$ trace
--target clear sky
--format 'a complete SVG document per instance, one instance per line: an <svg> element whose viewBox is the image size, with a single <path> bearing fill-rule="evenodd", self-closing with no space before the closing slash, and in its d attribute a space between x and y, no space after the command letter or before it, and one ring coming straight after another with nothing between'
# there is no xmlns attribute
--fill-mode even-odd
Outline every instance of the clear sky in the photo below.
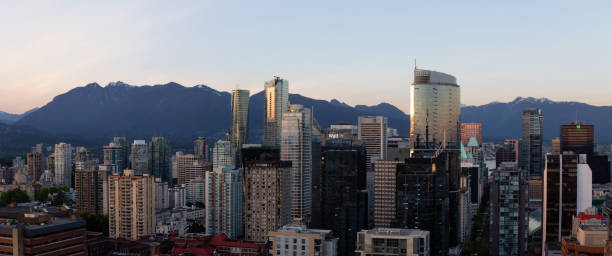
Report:
<svg viewBox="0 0 612 256"><path fill-rule="evenodd" d="M612 1L312 1L221 1L1 1L0 6L0 110L17 114L45 104L55 96L91 82L103 84L117 80L136 85L165 83L173 81L189 86L203 83L219 90L230 90L239 87L255 93L263 89L264 81L278 75L289 80L290 92L327 100L335 98L352 105L389 102L407 112L414 59L420 68L437 70L455 75L462 88L462 104L477 105L495 101L509 101L518 96L548 97L554 100L575 100L597 105L612 105Z"/></svg>

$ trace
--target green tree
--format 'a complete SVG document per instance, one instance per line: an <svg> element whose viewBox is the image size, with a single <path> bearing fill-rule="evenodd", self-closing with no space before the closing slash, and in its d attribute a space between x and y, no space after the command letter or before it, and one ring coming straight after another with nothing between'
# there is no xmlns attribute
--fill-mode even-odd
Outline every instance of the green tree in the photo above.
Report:
<svg viewBox="0 0 612 256"><path fill-rule="evenodd" d="M206 231L206 229L204 225L198 222L193 222L188 228L187 232L190 233L205 233Z"/></svg>
<svg viewBox="0 0 612 256"><path fill-rule="evenodd" d="M29 197L25 191L22 191L18 188L4 192L0 195L0 205L5 206L12 203L20 203L29 202L30 198Z"/></svg>
<svg viewBox="0 0 612 256"><path fill-rule="evenodd" d="M89 231L96 232L100 232L104 233L105 236L108 236L109 226L108 220L108 216L106 216L102 214L97 214L89 212L83 211L79 211L74 214L84 219L86 223L86 229Z"/></svg>

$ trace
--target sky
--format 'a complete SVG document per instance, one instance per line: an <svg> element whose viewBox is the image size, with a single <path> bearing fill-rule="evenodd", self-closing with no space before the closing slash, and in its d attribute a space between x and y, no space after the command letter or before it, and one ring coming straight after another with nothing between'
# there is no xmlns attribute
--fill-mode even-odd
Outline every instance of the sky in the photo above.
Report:
<svg viewBox="0 0 612 256"><path fill-rule="evenodd" d="M294 1L1 1L0 9L0 110L18 114L46 104L55 96L92 82L105 85L112 81L122 81L133 85L162 84L172 81L188 86L205 84L218 90L249 89L253 94L263 89L264 82L276 75L289 80L290 93L297 93L316 99L337 99L350 105L388 102L408 112L409 91L415 60L419 68L441 71L456 76L461 88L461 104L479 105L494 101L510 101L518 96L545 97L555 100L584 102L595 105L611 105L612 85L612 1Z"/></svg>

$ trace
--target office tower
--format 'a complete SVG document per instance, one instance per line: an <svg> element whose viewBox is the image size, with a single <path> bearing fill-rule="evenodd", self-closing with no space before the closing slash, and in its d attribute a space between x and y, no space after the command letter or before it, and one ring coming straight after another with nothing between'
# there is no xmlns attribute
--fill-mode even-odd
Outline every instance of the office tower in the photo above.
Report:
<svg viewBox="0 0 612 256"><path fill-rule="evenodd" d="M404 163L404 161L394 160L376 160L374 163L374 210L373 219L374 227L390 227L396 218L396 177L398 165Z"/></svg>
<svg viewBox="0 0 612 256"><path fill-rule="evenodd" d="M583 154L579 154L579 161L577 167L577 213L583 212L592 207L593 191L592 187L593 183L593 175L592 171L587 162L587 155Z"/></svg>
<svg viewBox="0 0 612 256"><path fill-rule="evenodd" d="M460 107L460 88L453 76L439 72L419 69L414 69L414 82L410 88L410 115L411 121L410 138L413 150L418 149L427 149L436 148L440 146L458 148L459 137Z"/></svg>
<svg viewBox="0 0 612 256"><path fill-rule="evenodd" d="M244 178L243 182L244 194L244 215L243 219L244 227L244 239L250 241L265 242L269 231L275 231L291 221L291 162L287 161L279 161L277 157L278 151L273 149L257 148L259 149L247 149L243 150L244 162Z"/></svg>
<svg viewBox="0 0 612 256"><path fill-rule="evenodd" d="M135 173L139 174L150 173L148 156L148 146L144 140L134 140L132 145L130 158L131 168Z"/></svg>
<svg viewBox="0 0 612 256"><path fill-rule="evenodd" d="M471 137L475 137L479 145L483 144L482 143L482 123L461 123L460 130L461 138L461 142L465 145L467 145Z"/></svg>
<svg viewBox="0 0 612 256"><path fill-rule="evenodd" d="M153 137L149 143L148 155L148 164L150 173L154 176L161 179L166 182L170 181L171 177L170 161L171 157L171 149L170 144L168 140L162 137Z"/></svg>
<svg viewBox="0 0 612 256"><path fill-rule="evenodd" d="M119 172L129 168L130 168L130 145L126 139L125 137L113 137L112 141L109 143L114 143L122 148L122 153L123 155L122 159L124 159L124 166L120 166Z"/></svg>
<svg viewBox="0 0 612 256"><path fill-rule="evenodd" d="M236 167L235 160L235 156L234 149L230 141L218 140L215 145L213 149L213 170L222 169L228 167Z"/></svg>
<svg viewBox="0 0 612 256"><path fill-rule="evenodd" d="M376 160L387 160L387 145L388 141L386 132L388 124L387 118L382 116L367 116L361 117L358 118L358 139L364 143L366 150L366 161L368 201L368 213L370 222L372 221L374 213L374 174L372 168L372 163Z"/></svg>
<svg viewBox="0 0 612 256"><path fill-rule="evenodd" d="M527 201L527 190L526 173L518 168L516 163L504 163L493 172L493 183L490 187L491 222L489 230L492 255L527 255L528 216L525 209Z"/></svg>
<svg viewBox="0 0 612 256"><path fill-rule="evenodd" d="M288 161L292 163L291 171L292 183L292 216L295 221L305 224L310 222L311 208L311 184L312 162L312 120L310 108L305 108L301 105L292 104L287 112L283 114L282 122L280 151L281 161Z"/></svg>
<svg viewBox="0 0 612 256"><path fill-rule="evenodd" d="M594 154L594 126L589 124L573 122L565 125L561 125L560 148L560 152L571 151L577 154L586 154L590 156Z"/></svg>
<svg viewBox="0 0 612 256"><path fill-rule="evenodd" d="M242 236L243 232L243 203L242 178L239 170L230 168L221 169L206 173L206 191L205 195L206 215L206 229L209 234L215 234L224 233L232 239L236 239Z"/></svg>
<svg viewBox="0 0 612 256"><path fill-rule="evenodd" d="M198 137L195 141L194 139L194 154L202 160L204 161L208 161L208 157L207 159L208 153L208 148L206 138L202 137Z"/></svg>
<svg viewBox="0 0 612 256"><path fill-rule="evenodd" d="M170 208L169 197L169 189L168 182L164 182L159 178L155 178L156 202L155 207L156 211L159 210L166 209Z"/></svg>
<svg viewBox="0 0 612 256"><path fill-rule="evenodd" d="M338 239L338 255L348 255L353 253L355 249L355 238L358 231L367 227L368 221L368 194L366 188L366 155L364 145L354 144L347 140L341 140L337 142L328 140L321 150L321 154L319 158L321 165L321 192L322 198L320 201L320 216L315 216L320 219L321 224L314 227L330 229Z"/></svg>
<svg viewBox="0 0 612 256"><path fill-rule="evenodd" d="M519 168L526 170L530 176L541 176L543 167L542 147L543 131L542 121L543 119L541 109L528 109L523 111L522 120L522 132L523 136L522 141L524 145L521 150L520 162L519 163Z"/></svg>
<svg viewBox="0 0 612 256"><path fill-rule="evenodd" d="M72 187L72 148L70 144L64 143L63 142L55 145L54 156L56 185L62 185Z"/></svg>
<svg viewBox="0 0 612 256"><path fill-rule="evenodd" d="M123 175L114 174L108 177L109 183L109 237L117 239L121 238L129 240L137 240L144 236L155 232L155 193L154 178L146 173L142 175L135 175L135 170L124 170Z"/></svg>
<svg viewBox="0 0 612 256"><path fill-rule="evenodd" d="M561 142L560 137L558 137L553 139L552 140L552 146L551 153L556 154L562 153L561 152Z"/></svg>
<svg viewBox="0 0 612 256"><path fill-rule="evenodd" d="M375 160L386 160L387 156L387 134L386 134L388 122L386 117L380 116L360 116L358 119L358 139L363 142L366 148L367 160L367 170L370 171L371 167L371 163Z"/></svg>
<svg viewBox="0 0 612 256"><path fill-rule="evenodd" d="M341 254L337 254L337 248L338 238L335 238L331 230L309 229L304 225L290 224L292 225L286 225L275 231L270 231L268 234L272 243L272 255L297 255L320 256L335 256Z"/></svg>
<svg viewBox="0 0 612 256"><path fill-rule="evenodd" d="M205 201L205 195L206 191L205 188L206 184L204 178L205 177L196 177L185 184L186 192L186 199L188 203L192 203L194 204L198 202L204 203Z"/></svg>
<svg viewBox="0 0 612 256"><path fill-rule="evenodd" d="M356 256L379 255L436 255L433 251L430 250L430 237L430 232L425 230L409 229L383 228L375 228L377 229L363 230L358 233L356 241L357 248L355 252ZM439 241L433 240L431 243L434 244Z"/></svg>
<svg viewBox="0 0 612 256"><path fill-rule="evenodd" d="M571 152L564 152L561 154L546 154L546 158L543 179L542 238L542 253L546 252L548 244L559 246L563 237L571 234L572 218L577 212L577 170L579 162L579 156Z"/></svg>
<svg viewBox="0 0 612 256"><path fill-rule="evenodd" d="M249 96L250 92L247 90L240 90L232 90L231 111L232 118L231 119L230 136L230 140L232 145L235 150L235 163L240 167L241 163L241 159L240 155L242 146L247 140L247 131L249 103Z"/></svg>
<svg viewBox="0 0 612 256"><path fill-rule="evenodd" d="M269 146L273 146L280 147L280 137L283 114L286 112L289 107L288 88L288 81L276 76L273 80L266 82L264 87L265 103L266 104L264 114L265 112L264 135L264 145Z"/></svg>
<svg viewBox="0 0 612 256"><path fill-rule="evenodd" d="M128 159L123 157L126 156L124 147L118 144L112 142L107 145L103 147L103 165L116 165L119 172L122 172L123 170L128 168Z"/></svg>
<svg viewBox="0 0 612 256"><path fill-rule="evenodd" d="M30 153L27 153L26 157L27 163L26 169L28 174L32 179L34 181L38 181L43 172L44 164L44 157L43 153L39 152L34 152Z"/></svg>
<svg viewBox="0 0 612 256"><path fill-rule="evenodd" d="M107 179L110 174L106 169L99 169L98 165L90 162L90 164L88 164L78 170L75 170L75 185L77 209L80 211L102 214L104 213L105 196L106 188L104 187Z"/></svg>
<svg viewBox="0 0 612 256"><path fill-rule="evenodd" d="M327 134L327 138L330 139L335 139L356 140L358 137L358 126L352 124L346 123L340 123L336 124L331 124Z"/></svg>
<svg viewBox="0 0 612 256"><path fill-rule="evenodd" d="M185 184L181 184L180 186L176 186L169 189L169 207L172 208L180 208L185 207L187 202Z"/></svg>
<svg viewBox="0 0 612 256"><path fill-rule="evenodd" d="M205 173L212 170L212 165L209 163L201 160L201 158L195 155L191 154L183 154L178 151L172 160L172 168L173 178L176 177L176 184L185 184L197 177L205 177Z"/></svg>

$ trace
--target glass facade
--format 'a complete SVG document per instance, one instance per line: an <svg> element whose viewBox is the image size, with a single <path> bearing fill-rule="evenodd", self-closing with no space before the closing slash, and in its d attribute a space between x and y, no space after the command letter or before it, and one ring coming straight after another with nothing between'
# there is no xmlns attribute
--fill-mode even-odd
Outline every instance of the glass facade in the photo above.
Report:
<svg viewBox="0 0 612 256"><path fill-rule="evenodd" d="M275 76L275 79L265 83L265 102L266 106L265 110L264 145L269 146L280 146L280 131L282 123L282 117L289 107L288 90L288 81Z"/></svg>
<svg viewBox="0 0 612 256"><path fill-rule="evenodd" d="M247 137L248 111L249 98L250 92L247 90L232 90L232 102L231 100L232 115L230 136L230 140L233 146L236 151L236 157L235 162L237 165L241 165L241 159L240 155L242 146L246 141Z"/></svg>

